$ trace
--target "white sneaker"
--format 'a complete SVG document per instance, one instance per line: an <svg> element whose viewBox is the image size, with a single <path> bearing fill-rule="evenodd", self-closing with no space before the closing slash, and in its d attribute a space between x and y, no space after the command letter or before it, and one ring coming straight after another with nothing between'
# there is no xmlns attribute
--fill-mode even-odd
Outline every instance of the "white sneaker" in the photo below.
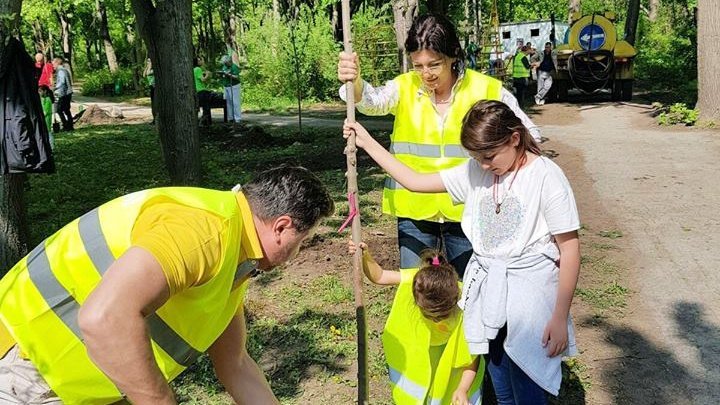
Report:
<svg viewBox="0 0 720 405"><path fill-rule="evenodd" d="M536 105L541 105L541 100L536 96L535 95L534 100Z"/></svg>
<svg viewBox="0 0 720 405"><path fill-rule="evenodd" d="M545 100L544 99L540 99L537 103L539 105L543 105L545 104Z"/></svg>

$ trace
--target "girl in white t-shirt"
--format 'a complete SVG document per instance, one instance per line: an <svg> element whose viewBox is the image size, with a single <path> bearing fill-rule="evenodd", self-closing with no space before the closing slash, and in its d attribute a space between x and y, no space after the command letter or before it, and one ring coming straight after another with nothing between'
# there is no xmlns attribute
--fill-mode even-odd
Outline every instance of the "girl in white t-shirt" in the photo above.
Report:
<svg viewBox="0 0 720 405"><path fill-rule="evenodd" d="M461 226L473 245L473 255L465 272L462 295L458 305L464 310L464 327L471 354L484 354L499 404L547 404L547 392L557 396L561 381L561 355L576 354L573 328L569 310L579 274L580 260L578 233L580 224L572 190L562 170L549 159L540 155L540 149L516 115L501 101L480 101L465 115L460 142L472 158L463 164L437 173L418 173L404 165L386 150L358 123L345 124L345 137L355 132L357 146L362 148L398 182L411 191L432 193L448 192L456 203L465 205Z"/></svg>

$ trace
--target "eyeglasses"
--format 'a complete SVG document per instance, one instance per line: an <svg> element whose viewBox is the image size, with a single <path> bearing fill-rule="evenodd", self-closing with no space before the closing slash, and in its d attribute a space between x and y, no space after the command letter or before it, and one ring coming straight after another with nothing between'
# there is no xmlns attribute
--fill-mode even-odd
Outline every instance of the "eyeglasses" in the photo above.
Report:
<svg viewBox="0 0 720 405"><path fill-rule="evenodd" d="M417 74L422 75L426 71L431 74L436 75L440 73L443 69L445 65L445 60L443 59L430 63L429 65L425 66L418 64L413 64L413 69Z"/></svg>

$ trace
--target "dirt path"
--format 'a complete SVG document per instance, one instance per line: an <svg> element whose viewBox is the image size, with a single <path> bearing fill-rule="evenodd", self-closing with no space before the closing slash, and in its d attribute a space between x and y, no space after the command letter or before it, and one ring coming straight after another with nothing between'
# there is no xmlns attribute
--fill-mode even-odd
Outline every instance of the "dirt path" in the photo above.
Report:
<svg viewBox="0 0 720 405"><path fill-rule="evenodd" d="M655 126L648 114L647 106L628 104L604 104L598 105L553 107L556 113L579 113L579 120L565 125L544 125L543 133L560 152L558 161L568 174L575 189L584 224L615 224L623 236L619 240L620 252L615 256L626 269L623 273L632 292L625 313L601 319L576 319L576 323L584 325L581 337L587 340L582 358L590 370L592 387L588 390L587 403L644 404L716 404L720 395L720 282L718 250L720 243L720 216L716 213L720 202L720 185L715 164L720 153L720 132L678 128L665 129ZM566 156L571 149L580 156ZM577 178L578 172L587 178Z"/></svg>

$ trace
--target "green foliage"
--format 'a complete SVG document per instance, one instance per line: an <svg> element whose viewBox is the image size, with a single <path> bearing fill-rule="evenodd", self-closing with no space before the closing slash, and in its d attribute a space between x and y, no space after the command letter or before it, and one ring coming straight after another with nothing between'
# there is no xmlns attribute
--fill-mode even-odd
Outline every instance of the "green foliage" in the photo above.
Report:
<svg viewBox="0 0 720 405"><path fill-rule="evenodd" d="M246 29L242 41L247 57L248 68L243 70L243 88L244 98L249 105L263 106L282 105L296 98L295 66L299 63L303 99L322 101L335 98L336 90L336 62L339 49L332 36L332 28L321 10L315 10L302 6L294 26L298 50L300 57L294 57L292 48L290 24L272 15L270 11L258 9L245 16Z"/></svg>
<svg viewBox="0 0 720 405"><path fill-rule="evenodd" d="M668 108L664 108L664 111L658 115L658 124L667 126L679 124L683 124L687 126L695 125L697 121L699 113L698 109L692 109L683 103L675 103Z"/></svg>
<svg viewBox="0 0 720 405"><path fill-rule="evenodd" d="M352 23L353 41L354 50L360 57L362 77L369 82L377 85L393 78L399 73L399 69L397 43L393 27L393 22L391 2L379 8L366 7L360 10L353 15Z"/></svg>
<svg viewBox="0 0 720 405"><path fill-rule="evenodd" d="M134 94L133 71L128 68L123 68L114 74L107 69L98 70L93 72L87 73L84 78L83 87L82 85L83 94L88 96L101 95L103 94L103 87L106 85L113 85L113 89L119 89L120 93L115 95Z"/></svg>
<svg viewBox="0 0 720 405"><path fill-rule="evenodd" d="M639 52L635 65L635 76L643 86L651 90L657 90L667 92L672 101L694 105L697 98L697 28L691 8L693 0L667 0L660 3L663 5L656 21L653 23L641 18L637 47Z"/></svg>

